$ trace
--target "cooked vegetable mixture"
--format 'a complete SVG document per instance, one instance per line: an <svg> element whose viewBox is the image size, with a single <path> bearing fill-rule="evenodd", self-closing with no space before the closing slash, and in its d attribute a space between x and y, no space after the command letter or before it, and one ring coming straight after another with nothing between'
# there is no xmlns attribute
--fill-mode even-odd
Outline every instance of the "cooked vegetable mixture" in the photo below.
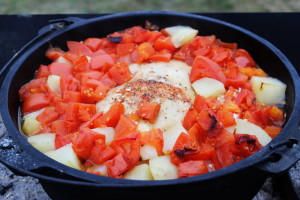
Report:
<svg viewBox="0 0 300 200"><path fill-rule="evenodd" d="M286 85L277 79L268 76L256 63L247 51L238 47L237 43L225 43L213 35L200 37L197 30L187 26L177 26L161 29L147 22L145 27L137 26L100 38L88 38L83 41L67 41L67 51L54 47L48 49L45 56L52 61L50 65L41 65L36 72L34 79L20 88L19 95L22 102L22 130L28 137L28 141L36 148L50 157L68 166L91 173L109 177L142 180L159 180L181 178L203 174L226 167L252 155L266 145L281 131L285 118L284 112L281 108L285 101Z"/></svg>

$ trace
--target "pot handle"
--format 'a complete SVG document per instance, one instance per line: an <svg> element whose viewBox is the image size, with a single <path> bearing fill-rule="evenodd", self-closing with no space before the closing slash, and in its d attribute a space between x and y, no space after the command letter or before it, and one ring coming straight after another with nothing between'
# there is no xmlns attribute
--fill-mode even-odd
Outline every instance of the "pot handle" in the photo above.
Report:
<svg viewBox="0 0 300 200"><path fill-rule="evenodd" d="M289 170L296 162L300 160L300 125L299 123L295 123L295 127L291 129L293 131L292 132L288 138L285 138L285 140L280 140L282 141L277 143L269 145L269 150L272 152L267 155L269 156L264 157L263 161L257 164L256 163L256 167L262 171L267 173L270 175L281 174Z"/></svg>
<svg viewBox="0 0 300 200"><path fill-rule="evenodd" d="M22 52L26 52L28 48L30 48L33 44L42 39L49 34L58 30L66 27L72 24L82 21L86 20L85 19L74 17L67 17L69 18L61 19L50 20L48 25L47 25L43 27L38 31L38 35L19 50L8 62L5 66L0 69L0 86L1 86L7 73L9 69L18 57L24 53Z"/></svg>

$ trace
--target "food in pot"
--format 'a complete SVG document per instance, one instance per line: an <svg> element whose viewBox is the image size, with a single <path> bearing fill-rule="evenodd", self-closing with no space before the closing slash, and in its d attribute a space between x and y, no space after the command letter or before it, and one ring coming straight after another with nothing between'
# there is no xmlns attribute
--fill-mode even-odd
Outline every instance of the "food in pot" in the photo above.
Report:
<svg viewBox="0 0 300 200"><path fill-rule="evenodd" d="M255 62L247 51L238 47L237 43L225 43L213 36L199 36L197 30L186 26L177 26L156 30L157 27L147 24L146 28L137 26L100 38L88 38L81 42L67 41L67 51L53 46L45 54L52 62L47 65L40 64L33 80L23 86L18 92L22 103L22 130L28 137L28 142L46 155L68 166L91 173L110 177L143 180L160 180L182 178L203 174L226 167L252 155L266 145L281 131L285 118L282 106L285 102L286 85L277 79L268 76Z"/></svg>

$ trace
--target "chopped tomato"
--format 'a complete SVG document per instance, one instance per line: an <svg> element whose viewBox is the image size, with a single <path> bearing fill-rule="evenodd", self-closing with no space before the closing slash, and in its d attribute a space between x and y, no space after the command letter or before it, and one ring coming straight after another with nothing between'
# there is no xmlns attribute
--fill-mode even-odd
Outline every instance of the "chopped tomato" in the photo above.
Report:
<svg viewBox="0 0 300 200"><path fill-rule="evenodd" d="M94 127L99 127L103 126L114 127L116 126L120 118L120 116L124 114L125 109L123 104L117 102L112 105L109 110L97 119L95 119L93 123L94 123Z"/></svg>
<svg viewBox="0 0 300 200"><path fill-rule="evenodd" d="M162 155L163 153L162 151L164 142L163 138L163 134L161 130L159 129L151 129L150 131L142 132L141 133L141 145L145 145L146 144L151 145L155 147L158 154L158 155Z"/></svg>
<svg viewBox="0 0 300 200"><path fill-rule="evenodd" d="M34 93L27 97L23 102L22 109L22 113L24 114L36 111L45 107L49 105L50 104L50 100L45 94L41 93Z"/></svg>
<svg viewBox="0 0 300 200"><path fill-rule="evenodd" d="M183 121L183 127L187 130L188 130L197 122L198 116L198 111L197 113L196 109L190 109L186 114Z"/></svg>
<svg viewBox="0 0 300 200"><path fill-rule="evenodd" d="M282 129L281 127L273 126L266 126L264 130L268 133L270 137L274 138L280 133Z"/></svg>
<svg viewBox="0 0 300 200"><path fill-rule="evenodd" d="M115 137L121 137L127 134L136 130L137 128L137 124L133 121L127 117L123 115L121 115L119 120L115 128Z"/></svg>
<svg viewBox="0 0 300 200"><path fill-rule="evenodd" d="M194 161L190 160L192 161L187 161L178 165L178 174L179 178L182 178L194 176L202 174L208 173L208 169L206 163L203 161L197 160L199 161Z"/></svg>
<svg viewBox="0 0 300 200"><path fill-rule="evenodd" d="M47 78L50 74L50 72L48 66L44 65L40 65L39 69L36 71L35 75L35 79L43 78Z"/></svg>
<svg viewBox="0 0 300 200"><path fill-rule="evenodd" d="M43 93L47 92L48 88L47 90L46 81L47 81L46 78L40 78L38 79L34 79L22 86L19 91L19 96L21 100L25 100L28 97L33 94L39 93Z"/></svg>
<svg viewBox="0 0 300 200"><path fill-rule="evenodd" d="M95 144L91 150L91 153L89 158L93 163L97 164L101 164L110 159L114 157L115 153L115 152L110 146L106 146L104 141L100 139L95 141Z"/></svg>
<svg viewBox="0 0 300 200"><path fill-rule="evenodd" d="M123 173L127 170L128 170L131 164L129 159L125 154L121 153L120 153L112 159L104 163L106 166L108 170L108 173L110 177L121 178L122 173Z"/></svg>
<svg viewBox="0 0 300 200"><path fill-rule="evenodd" d="M47 107L44 111L37 116L36 119L41 122L46 123L46 124L51 122L57 119L58 117L58 113L55 108L56 107Z"/></svg>
<svg viewBox="0 0 300 200"><path fill-rule="evenodd" d="M119 85L120 85L127 82L128 81L132 78L131 73L129 69L129 67L127 63L123 62L119 63L118 63L109 70L108 73L111 79Z"/></svg>
<svg viewBox="0 0 300 200"><path fill-rule="evenodd" d="M58 149L66 145L71 143L72 142L72 138L75 136L72 134L65 135L61 134L56 134L55 139L55 149Z"/></svg>
<svg viewBox="0 0 300 200"><path fill-rule="evenodd" d="M166 50L170 50L168 51L173 52L175 49L174 45L171 40L171 37L169 36L167 37L161 37L156 40L154 44L154 47L156 51Z"/></svg>
<svg viewBox="0 0 300 200"><path fill-rule="evenodd" d="M94 148L95 140L95 134L99 134L91 130L86 128L86 129L81 130L74 140L73 145L74 146L72 146L77 155L84 159L88 159L90 157L93 146Z"/></svg>
<svg viewBox="0 0 300 200"><path fill-rule="evenodd" d="M116 48L117 56L118 58L126 56L132 52L133 52L135 48L135 44L133 43L126 43L124 44L118 44Z"/></svg>
<svg viewBox="0 0 300 200"><path fill-rule="evenodd" d="M199 150L200 148L197 142L191 138L191 136L185 133L181 133L177 139L175 144L170 155L171 157L171 162L176 165L177 165L188 160L193 160L195 156L196 157L198 156Z"/></svg>
<svg viewBox="0 0 300 200"><path fill-rule="evenodd" d="M52 63L48 66L49 68L49 70L50 74L57 75L72 75L73 73L72 65L71 67L70 65L63 63Z"/></svg>
<svg viewBox="0 0 300 200"><path fill-rule="evenodd" d="M90 48L93 52L97 51L101 46L103 42L100 38L89 38L85 40L84 40L83 44Z"/></svg>
<svg viewBox="0 0 300 200"><path fill-rule="evenodd" d="M95 70L99 70L103 72L107 72L112 66L116 64L116 62L111 55L107 54L102 55L96 56L91 58L91 69Z"/></svg>
<svg viewBox="0 0 300 200"><path fill-rule="evenodd" d="M67 45L70 52L76 55L82 56L83 55L90 55L92 54L92 50L83 43L75 41L67 41Z"/></svg>
<svg viewBox="0 0 300 200"><path fill-rule="evenodd" d="M197 56L194 61L190 74L190 79L192 83L197 80L201 78L206 77L213 78L220 81L220 82L225 83L226 79L226 77L222 71L220 66L216 63L210 59L206 57L202 56Z"/></svg>
<svg viewBox="0 0 300 200"><path fill-rule="evenodd" d="M154 54L155 55L150 56L149 60L152 62L170 62L172 54L167 50L161 50L163 51L159 51Z"/></svg>
<svg viewBox="0 0 300 200"><path fill-rule="evenodd" d="M137 49L138 51L137 59L137 63L141 63L145 61L151 57L151 56L155 54L155 50L152 45L151 43L146 42L141 44L140 44Z"/></svg>
<svg viewBox="0 0 300 200"><path fill-rule="evenodd" d="M199 113L197 122L200 126L202 130L206 133L208 137L215 137L222 129L222 127L217 120L215 116L211 114L206 110L203 110Z"/></svg>
<svg viewBox="0 0 300 200"><path fill-rule="evenodd" d="M61 56L63 56L65 52L59 48L50 48L46 51L45 55L46 57L52 60L56 60L57 59Z"/></svg>
<svg viewBox="0 0 300 200"><path fill-rule="evenodd" d="M140 108L136 112L139 117L143 119L147 120L152 123L154 123L158 114L160 110L161 105L157 103L149 102L143 102Z"/></svg>

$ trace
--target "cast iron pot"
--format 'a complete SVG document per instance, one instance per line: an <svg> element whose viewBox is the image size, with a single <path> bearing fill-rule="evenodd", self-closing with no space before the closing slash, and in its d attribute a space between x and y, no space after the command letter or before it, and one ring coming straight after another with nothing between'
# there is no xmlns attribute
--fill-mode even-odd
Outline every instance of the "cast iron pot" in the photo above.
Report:
<svg viewBox="0 0 300 200"><path fill-rule="evenodd" d="M46 191L54 199L85 199L89 197L99 198L104 197L115 197L127 198L132 197L151 198L174 197L185 195L192 197L219 199L219 198L244 199L250 199L256 194L268 176L281 174L289 169L294 163L300 159L300 148L298 144L300 137L299 123L300 117L300 83L298 74L287 58L275 47L267 41L256 35L240 27L218 20L197 15L169 12L130 12L110 15L89 19L70 18L52 21L49 25L41 29L39 35L22 48L16 56L9 61L5 68L9 68L9 72L2 71L6 76L1 89L1 114L9 136L1 139L8 143L0 148L0 155L1 161L14 171L20 174L32 176L38 178ZM44 55L49 46L59 47L66 50L66 41L71 40L80 41L90 37L103 37L110 33L136 25L143 25L147 19L161 28L177 25L187 25L199 30L200 35L215 35L225 42L237 42L240 48L247 49L257 62L270 76L278 78L287 84L286 99L286 122L281 133L260 151L246 159L223 169L206 174L182 179L158 181L140 181L117 179L94 175L70 168L55 161L45 156L29 144L24 136L19 131L19 110L20 103L18 95L19 88L24 84L30 81L40 64L49 64L50 60L46 59Z"/></svg>

